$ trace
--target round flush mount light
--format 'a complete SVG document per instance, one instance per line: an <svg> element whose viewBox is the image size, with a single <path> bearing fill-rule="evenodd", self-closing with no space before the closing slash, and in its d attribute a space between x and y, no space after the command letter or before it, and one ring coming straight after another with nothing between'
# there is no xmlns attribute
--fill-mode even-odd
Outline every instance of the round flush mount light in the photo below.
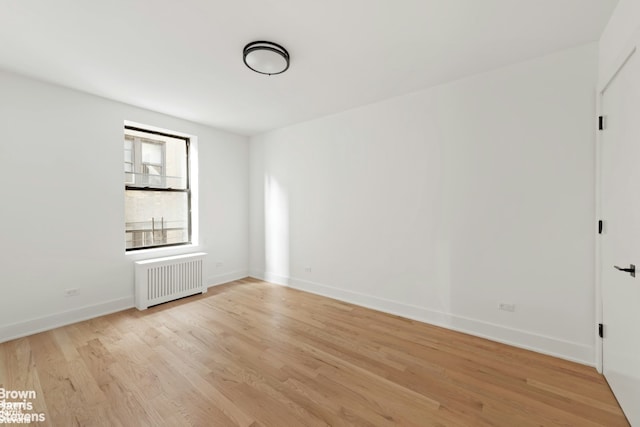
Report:
<svg viewBox="0 0 640 427"><path fill-rule="evenodd" d="M290 59L288 51L278 44L266 41L254 41L245 46L243 52L243 59L246 66L255 72L268 75L273 75L282 73L289 68Z"/></svg>

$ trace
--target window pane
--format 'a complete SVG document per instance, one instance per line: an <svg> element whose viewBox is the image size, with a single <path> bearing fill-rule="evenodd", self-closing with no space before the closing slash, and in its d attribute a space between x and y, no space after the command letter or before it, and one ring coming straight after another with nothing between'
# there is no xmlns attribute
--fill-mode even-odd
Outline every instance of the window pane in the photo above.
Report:
<svg viewBox="0 0 640 427"><path fill-rule="evenodd" d="M148 163L160 165L163 163L163 157L162 153L163 145L162 143L156 143L142 142L141 148L142 158L142 163Z"/></svg>
<svg viewBox="0 0 640 427"><path fill-rule="evenodd" d="M187 143L185 139L160 135L129 129L125 129L125 163L132 163L133 170L125 176L126 185L142 187L182 189L187 189Z"/></svg>
<svg viewBox="0 0 640 427"><path fill-rule="evenodd" d="M162 168L160 166L150 165L144 165L143 169L146 174L160 176Z"/></svg>
<svg viewBox="0 0 640 427"><path fill-rule="evenodd" d="M142 191L129 190L125 192L125 220L126 224L125 231L126 245L127 249L168 244L189 243L188 220L188 193L183 192Z"/></svg>
<svg viewBox="0 0 640 427"><path fill-rule="evenodd" d="M142 180L143 184L147 185L154 188L166 188L166 184L163 181L165 177L162 174L162 167L153 165L143 164L142 170L143 172L142 176Z"/></svg>
<svg viewBox="0 0 640 427"><path fill-rule="evenodd" d="M187 146L184 140L172 138L167 138L165 146L165 160L163 172L163 176L165 177L165 188L183 189L187 189Z"/></svg>

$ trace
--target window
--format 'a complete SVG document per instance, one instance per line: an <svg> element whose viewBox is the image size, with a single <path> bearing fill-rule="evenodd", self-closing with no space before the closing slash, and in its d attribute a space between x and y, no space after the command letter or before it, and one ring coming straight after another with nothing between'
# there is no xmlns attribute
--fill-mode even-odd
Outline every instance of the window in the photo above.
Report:
<svg viewBox="0 0 640 427"><path fill-rule="evenodd" d="M125 126L124 139L125 226L126 251L184 244L191 244L191 197L189 183L189 138Z"/></svg>

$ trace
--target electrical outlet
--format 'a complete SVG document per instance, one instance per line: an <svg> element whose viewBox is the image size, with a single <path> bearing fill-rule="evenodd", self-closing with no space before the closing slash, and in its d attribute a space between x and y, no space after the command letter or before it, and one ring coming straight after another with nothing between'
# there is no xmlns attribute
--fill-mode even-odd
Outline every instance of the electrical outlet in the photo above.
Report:
<svg viewBox="0 0 640 427"><path fill-rule="evenodd" d="M220 268L225 264L221 261L217 261L216 264L216 268Z"/></svg>
<svg viewBox="0 0 640 427"><path fill-rule="evenodd" d="M501 303L499 305L499 310L510 312L515 312L515 304Z"/></svg>
<svg viewBox="0 0 640 427"><path fill-rule="evenodd" d="M305 272L310 273L312 272L312 268L310 267L305 267Z"/></svg>
<svg viewBox="0 0 640 427"><path fill-rule="evenodd" d="M77 296L79 293L79 289L77 288L74 288L70 289L66 289L65 292L65 296Z"/></svg>

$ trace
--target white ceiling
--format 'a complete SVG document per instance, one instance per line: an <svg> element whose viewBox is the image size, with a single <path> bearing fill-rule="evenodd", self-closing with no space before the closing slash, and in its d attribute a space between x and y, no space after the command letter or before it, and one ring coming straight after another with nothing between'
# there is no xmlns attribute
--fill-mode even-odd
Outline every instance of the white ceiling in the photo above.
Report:
<svg viewBox="0 0 640 427"><path fill-rule="evenodd" d="M0 5L0 67L51 82L238 133L253 134L359 106L598 39L618 0L184 0L1 0ZM263 76L250 71L242 62L242 47L253 40L270 40L285 46L291 55L291 68L279 76Z"/></svg>

